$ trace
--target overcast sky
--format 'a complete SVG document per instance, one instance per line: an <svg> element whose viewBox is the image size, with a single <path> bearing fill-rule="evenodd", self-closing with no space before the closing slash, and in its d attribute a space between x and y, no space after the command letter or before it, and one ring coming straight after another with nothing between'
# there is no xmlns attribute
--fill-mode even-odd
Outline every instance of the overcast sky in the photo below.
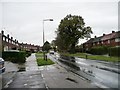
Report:
<svg viewBox="0 0 120 90"><path fill-rule="evenodd" d="M0 5L0 30L2 30L2 28L5 32L5 34L11 34L9 35L14 37L13 38L18 40L20 42L35 44L42 46L43 42L42 34L43 28L43 22L42 24L43 19L47 19L51 18L55 21L45 21L44 27L45 33L45 40L49 41L50 43L56 36L55 31L56 31L61 20L62 19L67 15L70 14L75 15L79 15L83 17L86 24L86 26L91 26L93 32L92 37L96 36L100 36L104 34L103 33L107 34L112 32L114 29L114 31L118 31L118 0L98 0L87 0L83 1L75 0L32 0L1 0ZM80 44L86 41L87 40L80 40L79 44Z"/></svg>

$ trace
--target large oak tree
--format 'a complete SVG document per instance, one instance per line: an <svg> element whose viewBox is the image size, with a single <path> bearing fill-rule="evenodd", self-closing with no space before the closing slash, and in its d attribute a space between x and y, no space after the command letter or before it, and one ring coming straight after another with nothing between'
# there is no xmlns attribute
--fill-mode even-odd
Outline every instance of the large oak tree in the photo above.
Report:
<svg viewBox="0 0 120 90"><path fill-rule="evenodd" d="M80 39L86 38L90 38L91 35L89 35L93 32L92 31L90 26L87 26L86 28L84 20L81 16L72 15L70 14L68 15L63 19L61 21L56 32L57 34L56 40L56 44L59 50L62 51L69 51L71 53L75 53L75 45L78 44L79 39L82 38Z"/></svg>

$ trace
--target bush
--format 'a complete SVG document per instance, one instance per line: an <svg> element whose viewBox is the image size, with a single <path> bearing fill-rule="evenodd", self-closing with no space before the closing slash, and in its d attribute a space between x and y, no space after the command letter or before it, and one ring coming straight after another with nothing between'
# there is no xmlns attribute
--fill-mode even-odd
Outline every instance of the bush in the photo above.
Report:
<svg viewBox="0 0 120 90"><path fill-rule="evenodd" d="M88 52L95 55L103 55L108 53L108 48L105 46L100 46L96 47L92 47Z"/></svg>
<svg viewBox="0 0 120 90"><path fill-rule="evenodd" d="M109 48L109 56L115 56L120 57L120 47L113 47Z"/></svg>
<svg viewBox="0 0 120 90"><path fill-rule="evenodd" d="M30 51L26 51L26 57L28 57L32 54L31 53Z"/></svg>
<svg viewBox="0 0 120 90"><path fill-rule="evenodd" d="M71 56L63 55L61 53L60 57L61 59L68 60L72 62L75 62L75 57Z"/></svg>
<svg viewBox="0 0 120 90"><path fill-rule="evenodd" d="M24 52L15 52L5 51L3 52L2 53L2 58L7 61L10 61L14 63L25 63L26 58L24 57L26 57L26 53Z"/></svg>

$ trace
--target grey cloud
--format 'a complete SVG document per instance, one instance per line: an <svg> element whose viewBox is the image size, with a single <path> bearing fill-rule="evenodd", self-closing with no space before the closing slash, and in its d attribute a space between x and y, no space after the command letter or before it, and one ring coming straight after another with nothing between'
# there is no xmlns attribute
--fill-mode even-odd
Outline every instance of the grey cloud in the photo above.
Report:
<svg viewBox="0 0 120 90"><path fill-rule="evenodd" d="M53 38L54 40L55 35L54 31L55 31L59 24L61 19L63 19L67 14L80 15L83 17L87 26L90 25L92 28L95 36L96 35L101 35L103 32L102 33L103 29L105 33L109 33L110 32L114 29L117 29L117 21L118 17L117 2L81 2L78 3L74 2L51 2L47 1L49 2L27 2L22 2L18 3L14 2L8 3L10 2L4 2L2 3L3 17L3 27L4 27L8 30L13 33L13 37L15 36L17 39L23 42L38 44L42 45L42 31L43 29L42 20L48 18L52 18L55 20L52 22L45 22L45 26L44 24L45 30L45 36L46 40L51 41ZM84 39L83 41L85 41Z"/></svg>

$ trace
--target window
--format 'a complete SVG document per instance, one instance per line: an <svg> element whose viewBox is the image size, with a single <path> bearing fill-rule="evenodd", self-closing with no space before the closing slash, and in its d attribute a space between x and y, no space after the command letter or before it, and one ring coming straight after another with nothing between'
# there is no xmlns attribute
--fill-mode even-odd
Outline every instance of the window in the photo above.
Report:
<svg viewBox="0 0 120 90"><path fill-rule="evenodd" d="M5 37L3 37L3 41L5 41Z"/></svg>
<svg viewBox="0 0 120 90"><path fill-rule="evenodd" d="M120 42L120 38L116 38L115 41L116 42Z"/></svg>
<svg viewBox="0 0 120 90"><path fill-rule="evenodd" d="M8 46L5 46L4 49L4 51L8 50Z"/></svg>
<svg viewBox="0 0 120 90"><path fill-rule="evenodd" d="M108 40L109 45L110 44L110 40Z"/></svg>

